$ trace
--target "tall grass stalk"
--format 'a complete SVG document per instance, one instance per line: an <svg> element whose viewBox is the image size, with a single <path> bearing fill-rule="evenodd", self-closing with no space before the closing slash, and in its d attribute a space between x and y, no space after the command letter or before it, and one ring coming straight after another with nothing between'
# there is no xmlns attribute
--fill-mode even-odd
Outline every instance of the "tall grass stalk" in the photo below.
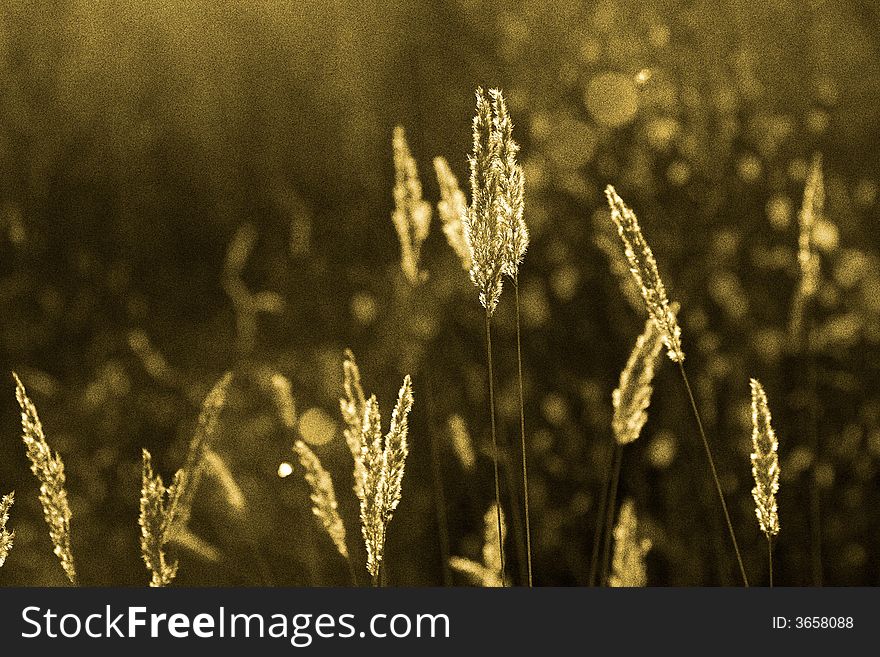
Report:
<svg viewBox="0 0 880 657"><path fill-rule="evenodd" d="M642 332L639 336L620 375L618 387L612 392L611 399L613 410L612 429L616 447L611 468L610 503L606 511L605 532L605 542L602 558L602 583L605 584L609 566L611 533L624 446L637 440L648 419L648 409L653 391L653 380L664 345L664 333L654 317L649 317ZM677 304L671 303L669 309L673 320L678 309Z"/></svg>
<svg viewBox="0 0 880 657"><path fill-rule="evenodd" d="M723 512L729 534L736 556L743 583L746 588L749 584L741 554L718 475L711 449L708 442L701 417L686 373L682 361L677 362L686 389L692 411L697 425L715 486Z"/></svg>
<svg viewBox="0 0 880 657"><path fill-rule="evenodd" d="M39 498L53 546L53 550L71 584L78 585L78 579L71 547L71 536L70 525L72 516L65 486L66 481L64 464L59 453L53 452L47 443L42 425L35 406L28 396L25 388L18 375L13 372L13 376L16 386L16 398L21 410L22 441L26 447L27 457L31 464L31 470L40 485Z"/></svg>
<svg viewBox="0 0 880 657"><path fill-rule="evenodd" d="M323 466L318 457L304 441L298 440L294 443L293 448L304 471L306 481L310 487L310 497L313 513L324 529L342 558L351 564L350 555L348 551L345 528L338 510L338 506L331 474Z"/></svg>
<svg viewBox="0 0 880 657"><path fill-rule="evenodd" d="M365 402L363 425L360 434L361 483L357 488L360 505L361 527L367 553L367 569L371 576L373 585L378 587L382 581L381 575L384 570L384 551L388 526L401 499L405 463L408 452L408 416L413 404L411 377L407 375L399 392L397 402L392 413L389 431L383 438L381 426L381 416L375 395Z"/></svg>
<svg viewBox="0 0 880 657"><path fill-rule="evenodd" d="M0 498L0 567L2 567L13 545L15 535L15 531L7 531L6 527L9 517L9 512L14 502L14 491Z"/></svg>
<svg viewBox="0 0 880 657"><path fill-rule="evenodd" d="M532 556L530 521L530 510L528 477L527 454L525 438L524 397L522 366L521 341L520 301L518 287L518 274L513 277L515 301L517 356L520 423L520 435L522 466L525 519L525 528L528 582L529 587L533 587Z"/></svg>
<svg viewBox="0 0 880 657"><path fill-rule="evenodd" d="M508 563L512 563L510 557L514 552L515 548L518 580L525 585L528 578L525 533L525 524L523 518L522 504L520 492L520 478L521 468L518 458L519 449L516 444L512 446L516 453L511 454L506 443L503 425L499 425L499 434L501 462L499 467L507 493L510 515L508 524L514 542L513 546L507 544ZM506 580L511 583L515 581L511 572ZM493 536L497 533L493 530Z"/></svg>
<svg viewBox="0 0 880 657"><path fill-rule="evenodd" d="M428 278L427 273L420 269L421 248L429 233L431 217L431 206L422 198L422 189L417 163L409 147L403 126L396 126L393 133L392 144L395 178L393 193L395 208L392 214L392 221L397 232L401 249L401 268L409 284L407 299L409 307L418 301L417 290ZM439 447L437 443L437 424L435 420L428 367L422 358L421 367L426 386L425 406L429 429L429 444L436 518L438 528L441 565L444 585L450 586L452 582L449 565L450 553L450 544ZM456 188L457 184L444 162L435 164L438 170L451 176ZM438 207L443 221L445 207L442 200ZM459 232L462 226L459 216Z"/></svg>
<svg viewBox="0 0 880 657"><path fill-rule="evenodd" d="M476 584L485 587L504 587L504 582L498 578L500 557L497 547L498 543L503 543L506 537L506 524L502 512L502 533L499 539L496 535L497 531L496 522L496 509L489 508L483 516L483 532L482 561L478 562L468 558L455 556L450 559L450 566L457 572Z"/></svg>
<svg viewBox="0 0 880 657"><path fill-rule="evenodd" d="M435 510L438 529L440 553L441 557L442 579L444 586L452 586L451 568L449 564L451 553L446 504L446 499L441 467L441 454L438 439L437 423L433 413L434 405L433 388L430 377L427 373L427 365L423 364L422 370L425 375L425 402L430 428L429 442L433 483L435 495Z"/></svg>
<svg viewBox="0 0 880 657"><path fill-rule="evenodd" d="M513 282L516 308L516 328L521 451L525 524L525 545L528 585L532 587L532 560L527 460L525 437L524 402L522 368L520 308L518 286L518 272L529 244L529 233L524 218L525 179L523 171L517 160L520 147L513 137L513 123L501 90L493 89L489 91L494 115L493 132L489 142L494 146L495 166L497 172L498 194L497 206L500 211L502 271Z"/></svg>
<svg viewBox="0 0 880 657"><path fill-rule="evenodd" d="M504 581L504 571L499 472L499 456L495 415L491 336L491 317L497 306L502 291L507 233L506 213L504 208L506 179L504 175L504 164L499 153L503 137L500 129L499 100L500 93L492 89L488 95L479 87L476 92L477 107L473 122L473 148L469 158L470 170L471 203L463 218L464 236L471 252L470 278L479 291L479 299L485 310L485 324L494 474L501 576Z"/></svg>
<svg viewBox="0 0 880 657"><path fill-rule="evenodd" d="M593 587L595 585L599 567L600 549L602 542L604 524L603 520L605 516L606 512L609 491L613 477L613 467L616 451L617 444L609 456L608 464L605 470L608 474L603 486L601 497L597 510L596 517L596 524L591 555L590 569L588 580L588 586Z"/></svg>
<svg viewBox="0 0 880 657"><path fill-rule="evenodd" d="M499 453L497 437L495 411L494 380L491 335L491 315L487 308L485 316L488 379L489 385L489 400L491 424L491 435L493 450L494 483L498 541L500 568L499 578L502 584L505 580L505 556L503 542L502 519L499 471Z"/></svg>
<svg viewBox="0 0 880 657"><path fill-rule="evenodd" d="M623 453L623 444L616 443L612 460L611 475L607 506L605 510L604 533L604 543L602 551L602 561L601 576L599 581L601 586L606 586L610 561L610 548L616 503L616 497L621 469Z"/></svg>
<svg viewBox="0 0 880 657"><path fill-rule="evenodd" d="M755 483L752 492L756 507L756 514L760 528L767 538L768 546L768 565L770 585L772 588L772 538L778 534L780 528L776 495L778 491L780 470L778 458L778 441L771 423L771 415L766 394L758 379L750 379L752 422L752 436L753 450L751 455L752 473Z"/></svg>
<svg viewBox="0 0 880 657"><path fill-rule="evenodd" d="M150 587L162 587L170 585L176 576L178 569L178 561L169 559L166 553L166 544L170 542L171 535L174 530L177 516L181 509L180 504L186 473L183 469L178 470L174 475L172 484L166 487L160 474L154 474L151 453L143 448L141 457L143 462L139 522L141 533L140 541L142 558L151 576Z"/></svg>
<svg viewBox="0 0 880 657"><path fill-rule="evenodd" d="M226 372L214 385L205 398L198 417L196 429L190 441L183 470L185 474L180 483L178 508L174 518L174 523L171 538L178 531L187 527L192 511L194 500L203 475L208 466L207 456L215 441L220 415L225 405L227 396L233 376L232 372Z"/></svg>
<svg viewBox="0 0 880 657"><path fill-rule="evenodd" d="M813 158L804 188L801 208L798 214L799 233L798 248L799 275L791 310L790 333L796 345L800 363L799 371L804 373L802 381L804 404L803 411L797 410L802 419L802 433L806 435L813 457L808 480L810 507L810 552L813 586L823 586L822 553L821 504L820 493L816 478L821 446L817 424L816 391L816 369L811 342L813 320L812 311L821 283L821 268L820 257L816 244L816 232L818 224L824 217L825 205L825 188L821 153L816 153Z"/></svg>
<svg viewBox="0 0 880 657"><path fill-rule="evenodd" d="M744 585L748 587L748 580L711 451L697 406L683 364L685 356L682 346L681 331L677 321L675 305L670 303L653 253L642 232L635 213L627 206L617 193L613 186L607 185L605 192L611 213L611 220L616 227L623 246L626 258L630 266L630 272L640 292L647 311L660 332L669 358L678 365L699 431L736 555Z"/></svg>
<svg viewBox="0 0 880 657"><path fill-rule="evenodd" d="M612 587L644 587L647 583L645 556L652 546L651 540L639 536L639 528L634 506L634 502L630 499L626 499L621 506L617 525L613 528L614 542L613 571L608 581L608 585Z"/></svg>

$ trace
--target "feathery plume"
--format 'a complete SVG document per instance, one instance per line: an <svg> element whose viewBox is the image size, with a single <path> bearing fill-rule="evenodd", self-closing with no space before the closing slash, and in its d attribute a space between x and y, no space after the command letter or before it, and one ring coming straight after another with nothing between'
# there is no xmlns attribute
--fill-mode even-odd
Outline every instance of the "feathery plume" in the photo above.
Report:
<svg viewBox="0 0 880 657"><path fill-rule="evenodd" d="M305 472L305 478L311 489L312 511L327 532L341 556L347 560L349 556L346 543L346 532L341 518L338 511L337 502L331 475L323 467L318 458L310 448L301 440L297 440L293 447Z"/></svg>
<svg viewBox="0 0 880 657"><path fill-rule="evenodd" d="M476 462L476 456L471 437L464 419L460 415L454 414L448 418L447 423L452 447L455 454L465 471L470 472L474 470Z"/></svg>
<svg viewBox="0 0 880 657"><path fill-rule="evenodd" d="M393 132L392 142L395 173L395 185L393 191L395 206L392 216L392 220L398 234L401 248L401 267L410 284L417 286L426 276L419 268L421 248L429 232L431 212L430 204L422 199L422 188L418 173L416 162L411 153L402 126L396 126Z"/></svg>
<svg viewBox="0 0 880 657"><path fill-rule="evenodd" d="M31 466L31 470L40 483L40 500L54 550L70 582L76 586L77 580L70 540L70 524L71 514L65 488L65 475L63 462L57 451L54 455L46 442L42 426L35 407L27 395L25 388L17 374L13 373L16 385L16 398L21 409L22 437Z"/></svg>
<svg viewBox="0 0 880 657"><path fill-rule="evenodd" d="M681 342L680 331L675 314L672 310L652 251L642 233L635 214L623 201L612 186L608 185L605 191L611 212L611 218L625 247L625 254L630 266L630 271L639 288L649 314L655 321L663 333L663 338L669 358L675 362L683 363L684 357Z"/></svg>
<svg viewBox="0 0 880 657"><path fill-rule="evenodd" d="M469 158L470 168L471 203L465 215L464 227L465 237L472 253L471 280L478 289L480 301L490 316L494 312L501 294L504 259L505 224L502 203L502 173L498 155L498 140L495 129L492 105L482 89L476 90L477 110L473 122L473 149Z"/></svg>
<svg viewBox="0 0 880 657"><path fill-rule="evenodd" d="M392 414L390 429L383 439L381 427L381 415L375 396L366 401L361 432L361 481L358 492L362 530L367 552L367 568L374 581L378 581L379 570L383 557L387 527L402 497L402 482L406 458L408 454L408 416L413 403L411 380L407 374L399 393L397 403Z"/></svg>
<svg viewBox="0 0 880 657"><path fill-rule="evenodd" d="M441 220L444 234L448 243L458 256L464 269L470 271L472 264L472 255L470 246L465 236L464 219L467 209L467 203L465 195L460 189L458 181L445 158L438 156L433 161L442 199L437 204L438 214Z"/></svg>
<svg viewBox="0 0 880 657"><path fill-rule="evenodd" d="M752 493L756 504L756 514L761 529L769 538L778 534L779 524L776 497L779 485L778 441L771 425L771 416L766 394L760 382L753 378L750 382L751 394L753 451L751 455L752 472L755 483Z"/></svg>
<svg viewBox="0 0 880 657"><path fill-rule="evenodd" d="M641 314L644 304L640 291L631 274L629 264L615 226L607 221L607 214L597 211L594 215L594 244L606 255L612 274L617 280L621 291L626 301L634 311Z"/></svg>
<svg viewBox="0 0 880 657"><path fill-rule="evenodd" d="M802 329L805 310L808 303L814 298L820 284L820 258L815 242L816 223L823 218L825 196L821 154L817 153L813 158L804 189L802 205L798 215L799 229L798 254L799 278L794 300L790 327L793 335L798 336Z"/></svg>
<svg viewBox="0 0 880 657"><path fill-rule="evenodd" d="M502 221L504 229L503 248L503 273L512 279L516 280L519 268L527 248L529 239L528 230L524 220L524 176L523 171L516 158L520 147L513 138L513 125L501 90L493 89L489 93L492 103L494 116L493 125L493 135L499 171L500 204L502 211Z"/></svg>
<svg viewBox="0 0 880 657"><path fill-rule="evenodd" d="M363 465L361 451L361 435L363 427L366 401L362 387L360 371L353 353L350 349L346 349L343 365L343 371L344 377L343 384L345 396L340 399L340 408L346 427L344 431L344 437L353 457L354 465L354 490L357 496L361 497L360 488L364 480Z"/></svg>
<svg viewBox="0 0 880 657"><path fill-rule="evenodd" d="M6 559L13 545L14 531L7 531L6 527L9 517L9 513L14 501L14 491L0 498L0 568L4 565Z"/></svg>
<svg viewBox="0 0 880 657"><path fill-rule="evenodd" d="M634 505L632 499L626 499L621 506L617 523L613 531L614 541L614 552L612 562L612 573L609 578L609 585L613 587L644 587L647 582L645 560L645 556L651 547L651 541L646 538L639 538L637 522Z"/></svg>
<svg viewBox="0 0 880 657"><path fill-rule="evenodd" d="M367 570L374 579L378 579L379 569L383 555L385 539L385 527L383 510L385 494L387 487L387 469L382 439L380 410L375 395L365 402L363 425L361 432L362 445L361 449L362 477L359 488L361 526L367 553Z"/></svg>
<svg viewBox="0 0 880 657"><path fill-rule="evenodd" d="M801 271L801 290L805 296L812 296L818 287L819 271L818 253L815 244L815 228L817 221L821 219L824 209L824 184L821 154L816 154L812 162L804 190L802 206L798 215L800 231L798 259Z"/></svg>
<svg viewBox="0 0 880 657"><path fill-rule="evenodd" d="M612 393L613 414L612 427L616 441L621 445L633 442L638 438L643 427L647 420L647 411L653 390L652 383L659 357L664 345L662 331L658 328L655 319L648 317L643 332L639 337L620 376L619 385Z"/></svg>
<svg viewBox="0 0 880 657"><path fill-rule="evenodd" d="M385 464L387 468L387 498L384 505L385 523L389 522L402 497L402 485L405 463L408 453L408 416L413 404L413 399L410 375L406 375L399 391L398 399L392 414L389 431L385 439Z"/></svg>
<svg viewBox="0 0 880 657"><path fill-rule="evenodd" d="M458 572L477 585L490 588L502 587L503 583L500 578L501 562L498 533L497 508L493 503L484 515L484 531L482 555L483 562L481 563L467 558L454 556L450 558L449 564L452 569ZM507 530L504 515L502 510L501 515L501 542L506 541Z"/></svg>
<svg viewBox="0 0 880 657"><path fill-rule="evenodd" d="M141 547L142 557L151 575L150 587L168 586L177 574L178 565L176 561L169 562L165 553L165 546L169 542L180 511L180 503L185 475L184 470L179 470L175 473L172 485L166 488L160 475L153 473L150 451L142 450L143 464L139 522L141 530Z"/></svg>
<svg viewBox="0 0 880 657"><path fill-rule="evenodd" d="M182 480L181 486L179 508L175 516L177 526L182 528L187 525L191 513L194 497L200 482L207 461L206 457L211 449L220 414L225 404L229 386L232 379L232 372L226 372L213 387L204 400L197 422L197 427L189 446L184 468L186 475Z"/></svg>

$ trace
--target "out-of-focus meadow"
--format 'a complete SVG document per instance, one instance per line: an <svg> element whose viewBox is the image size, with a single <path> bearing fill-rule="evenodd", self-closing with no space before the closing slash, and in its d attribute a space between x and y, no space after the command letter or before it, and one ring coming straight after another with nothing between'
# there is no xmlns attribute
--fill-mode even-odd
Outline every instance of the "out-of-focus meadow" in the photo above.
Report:
<svg viewBox="0 0 880 657"><path fill-rule="evenodd" d="M643 309L627 301L609 264L609 249L618 248L601 190L612 182L637 211L673 298L681 302L680 320L690 373L750 577L765 579L766 547L751 500L749 376L762 379L773 410L781 467L775 584L874 585L880 583L880 248L876 233L880 155L880 9L868 0L676 0L344 2L66 0L47 4L9 0L0 11L0 383L0 493L17 492L9 523L17 537L0 579L6 585L62 585L22 443L11 370L20 374L67 469L73 551L83 585L146 584L137 523L143 446L166 479L181 466L202 398L225 369L235 374L215 446L244 495L245 511L232 509L210 477L199 488L191 523L202 549L177 548L179 585L345 585L348 571L312 514L302 471L278 477L298 436L311 444L335 479L341 514L355 543L359 531L339 408L344 347L357 353L366 388L389 410L404 374L413 374L414 401L403 497L388 531L387 583L430 586L444 582L430 441L438 447L451 554L478 557L485 511L493 499L482 306L436 222L422 254L428 280L414 293L402 274L393 222L391 130L403 124L431 204L440 198L431 159L442 154L465 184L475 86L501 86L509 103L526 178L526 220L533 238L519 276L535 581L539 585L586 585L599 503L612 454L611 392L644 321ZM667 360L658 371L647 425L624 459L618 499L631 496L653 548L647 557L649 585L736 584L738 575L681 380ZM798 212L809 163L816 152L823 154L827 201L817 234L823 275L810 327L812 354L797 350L788 327L797 275ZM507 453L501 493L509 512L521 504L514 311L508 288L494 319L499 438ZM472 472L455 458L448 419L463 417L478 452ZM297 419L280 414L267 385L276 371L291 379ZM516 513L511 513L510 572L523 582Z"/></svg>

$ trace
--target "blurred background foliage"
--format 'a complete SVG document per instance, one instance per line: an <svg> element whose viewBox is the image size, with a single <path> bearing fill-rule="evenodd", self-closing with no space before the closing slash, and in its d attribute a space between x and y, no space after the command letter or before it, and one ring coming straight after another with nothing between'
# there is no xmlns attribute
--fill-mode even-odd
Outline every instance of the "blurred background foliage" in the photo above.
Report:
<svg viewBox="0 0 880 657"><path fill-rule="evenodd" d="M536 584L586 584L597 508L612 451L610 395L644 318L622 293L609 265L610 226L600 190L611 181L638 212L680 313L690 368L751 578L765 581L765 548L750 497L748 376L765 382L779 435L782 475L775 577L777 584L880 584L880 263L877 234L880 9L870 0L671 0L348 2L62 0L46 4L9 0L0 9L0 369L19 371L41 414L49 442L65 459L73 515L73 547L85 585L145 584L149 577L139 557L137 517L142 445L166 478L181 465L202 397L225 369L236 373L216 447L245 495L246 512L236 513L210 478L201 487L192 524L202 549L179 549L179 584L346 584L348 572L311 514L301 471L278 477L297 435L311 442L333 475L350 536L359 533L338 409L343 348L354 348L368 388L388 410L404 373L413 373L416 399L404 495L389 532L388 581L403 586L443 582L429 444L438 447L452 554L477 556L491 488L482 317L474 290L435 224L423 255L430 280L414 292L401 275L392 212L391 130L398 122L405 127L430 201L439 197L430 159L443 154L464 182L475 86L501 86L509 100L526 172L526 220L534 237L520 276ZM648 558L648 582L657 585L735 584L737 574L681 383L667 362L659 372L648 425L624 458L620 496L632 496L653 549ZM21 585L62 585L21 443L11 375L0 405L0 491L17 490L11 521L17 539L0 582ZM808 164L815 151L824 154L828 211L819 231L824 280L811 322L811 351L797 350L787 327L797 272L797 214ZM504 497L520 500L513 301L507 289L495 317L501 441L510 448ZM453 456L448 417L462 416L477 446L476 469L468 472ZM273 403L268 382L277 371L290 378L298 412L291 424ZM523 565L512 537L513 573Z"/></svg>

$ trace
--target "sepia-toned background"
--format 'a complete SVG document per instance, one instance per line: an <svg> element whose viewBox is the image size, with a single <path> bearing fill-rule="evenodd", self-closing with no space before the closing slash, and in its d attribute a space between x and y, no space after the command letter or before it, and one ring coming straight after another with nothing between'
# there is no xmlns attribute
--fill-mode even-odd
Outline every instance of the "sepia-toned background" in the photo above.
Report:
<svg viewBox="0 0 880 657"><path fill-rule="evenodd" d="M520 274L535 582L540 585L586 585L599 503L612 455L611 393L645 317L627 301L608 263L613 233L601 190L612 182L637 211L679 313L689 370L751 579L766 580L766 547L751 501L749 376L765 383L780 444L779 532L773 576L777 585L875 585L880 583L880 248L877 238L880 88L880 8L869 0L621 0L489 2L466 1L68 0L48 4L8 0L0 12L0 492L17 491L9 523L17 534L0 585L60 585L66 581L52 551L23 446L11 370L20 374L66 467L73 548L83 585L144 585L150 580L139 553L138 504L143 446L166 479L182 464L202 399L224 370L235 375L215 446L245 498L244 512L230 507L215 479L204 480L190 522L201 549L176 548L179 585L346 585L349 572L311 512L308 489L290 446L298 436L310 443L332 474L352 545L360 533L340 410L343 349L357 353L367 392L375 392L387 414L404 374L412 374L415 399L403 496L388 532L387 582L417 587L444 583L437 510L440 481L452 554L479 559L485 511L493 499L482 310L476 292L435 222L422 257L429 279L415 294L402 276L393 224L391 133L403 124L431 204L439 199L431 159L443 154L464 184L476 86L500 86L508 99L526 177L526 220L533 238ZM642 436L625 451L618 498L632 497L652 548L647 557L649 585L733 585L740 581L682 383L664 358ZM496 314L494 339L503 497L510 519L511 578L524 582L515 511L520 505L514 304L508 288ZM827 202L816 240L822 255L822 281L811 325L812 354L797 350L788 328L797 275L797 216L810 159L823 155ZM454 413L466 421L478 455L472 471L455 458L448 421ZM274 403L265 383L276 372L290 378L297 408L292 427ZM431 471L431 441L439 454L439 478ZM291 476L278 477L282 462L295 464Z"/></svg>

